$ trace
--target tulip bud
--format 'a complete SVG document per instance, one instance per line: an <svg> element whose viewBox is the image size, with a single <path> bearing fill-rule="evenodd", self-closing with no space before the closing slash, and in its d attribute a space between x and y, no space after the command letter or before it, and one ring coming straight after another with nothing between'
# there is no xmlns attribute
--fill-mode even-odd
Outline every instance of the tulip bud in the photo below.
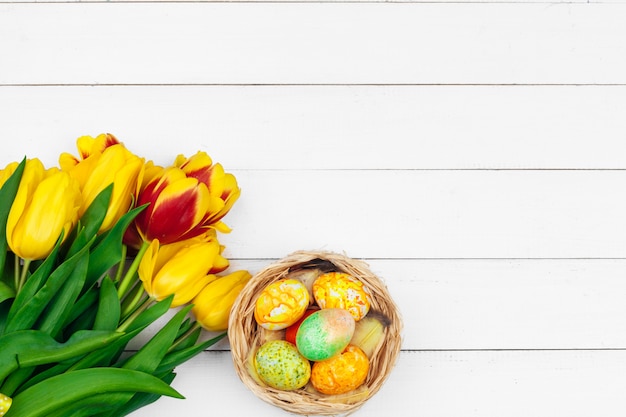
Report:
<svg viewBox="0 0 626 417"><path fill-rule="evenodd" d="M227 275L220 277L206 285L194 299L193 304L192 312L195 316L198 323L205 329L209 331L222 331L228 329L228 322L231 308L239 294L251 277L250 272L243 270L239 270Z"/></svg>
<svg viewBox="0 0 626 417"><path fill-rule="evenodd" d="M188 303L212 280L217 278L209 273L214 266L214 260L219 258L220 245L217 240L181 242L169 245L160 245L158 240L153 240L141 261L138 271L139 276L147 293L156 300L161 300L173 294L175 295L170 307L176 307Z"/></svg>
<svg viewBox="0 0 626 417"><path fill-rule="evenodd" d="M66 173L55 169L46 170L38 159L32 159L27 161L16 196L11 207L7 221L6 235L8 244L12 251L21 258L31 260L42 259L50 254L62 232L67 236L78 220L78 212L82 199L77 182Z"/></svg>
<svg viewBox="0 0 626 417"><path fill-rule="evenodd" d="M134 197L137 193L144 167L144 160L129 151L111 135L100 135L96 139L89 137L79 138L77 142L80 154L84 158L80 160L66 153L61 155L59 162L63 170L68 172L79 181L84 201L78 214L82 216L87 209L103 189L113 183L113 191L106 215L100 229L100 233L109 230L131 207Z"/></svg>

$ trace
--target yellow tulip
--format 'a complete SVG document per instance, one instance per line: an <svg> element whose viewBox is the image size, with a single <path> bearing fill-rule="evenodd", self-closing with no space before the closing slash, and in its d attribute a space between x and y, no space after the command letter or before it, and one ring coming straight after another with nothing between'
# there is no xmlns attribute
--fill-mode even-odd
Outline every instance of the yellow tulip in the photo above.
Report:
<svg viewBox="0 0 626 417"><path fill-rule="evenodd" d="M193 300L192 312L195 316L198 323L205 329L209 331L220 331L227 330L230 313L232 307L238 295L250 279L251 275L248 271L240 270L211 281L208 285L207 284Z"/></svg>
<svg viewBox="0 0 626 417"><path fill-rule="evenodd" d="M83 203L79 213L81 217L102 190L113 183L113 190L107 213L99 231L103 232L110 229L131 207L134 197L137 193L144 167L144 160L127 150L123 144L113 140L106 142L111 135L105 136L101 135L94 139L90 137L79 138L78 143L79 152L85 157L82 161L62 153L59 161L62 169L68 172L79 181L83 195ZM80 145L89 138L93 141L87 141L90 146L86 144Z"/></svg>
<svg viewBox="0 0 626 417"><path fill-rule="evenodd" d="M21 258L30 260L43 259L49 255L62 232L67 236L78 220L78 212L82 199L77 181L68 174L53 168L46 170L40 160L32 159L27 161L17 193L8 216L6 232L8 244L11 250Z"/></svg>
<svg viewBox="0 0 626 417"><path fill-rule="evenodd" d="M147 294L155 300L161 300L173 294L174 296L171 307L176 307L188 303L214 278L209 272L213 268L216 261L221 263L220 246L217 240L200 241L194 240L179 242L167 245L161 245L155 238L151 243L141 260L138 270L139 277Z"/></svg>

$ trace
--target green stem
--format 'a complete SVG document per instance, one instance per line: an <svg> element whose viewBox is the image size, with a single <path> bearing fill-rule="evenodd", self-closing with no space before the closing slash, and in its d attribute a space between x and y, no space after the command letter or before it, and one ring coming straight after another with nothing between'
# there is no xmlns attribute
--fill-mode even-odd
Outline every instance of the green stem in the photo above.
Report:
<svg viewBox="0 0 626 417"><path fill-rule="evenodd" d="M17 294L17 292L20 280L20 259L16 253L14 256L15 259L14 264L14 286Z"/></svg>
<svg viewBox="0 0 626 417"><path fill-rule="evenodd" d="M129 315L137 306L145 295L145 291L143 287L143 284L139 282L134 285L131 291L128 295L123 301L122 306L121 317L125 317Z"/></svg>
<svg viewBox="0 0 626 417"><path fill-rule="evenodd" d="M151 305L154 300L151 298L146 298L128 318L124 320L122 324L115 330L119 332L124 332L134 321L137 317Z"/></svg>
<svg viewBox="0 0 626 417"><path fill-rule="evenodd" d="M194 333L197 329L201 328L200 324L196 321L191 328L176 340L168 349L168 353L174 351L178 345Z"/></svg>
<svg viewBox="0 0 626 417"><path fill-rule="evenodd" d="M28 271L31 261L30 259L24 259L24 264L23 262L21 274L19 274L19 279L17 283L16 284L16 293L19 293L24 285L25 284L28 273ZM15 262L19 264L19 260L15 260L18 262ZM19 269L19 265L17 268Z"/></svg>
<svg viewBox="0 0 626 417"><path fill-rule="evenodd" d="M125 266L125 262L127 254L127 245L122 245L122 251L121 260L117 270L116 275L114 282L116 283L119 282L122 276Z"/></svg>
<svg viewBox="0 0 626 417"><path fill-rule="evenodd" d="M143 256L149 247L151 243L143 241L142 245L139 250L133 261L121 282L118 288L118 298L122 299L128 290L131 283L132 283L134 276L137 271Z"/></svg>

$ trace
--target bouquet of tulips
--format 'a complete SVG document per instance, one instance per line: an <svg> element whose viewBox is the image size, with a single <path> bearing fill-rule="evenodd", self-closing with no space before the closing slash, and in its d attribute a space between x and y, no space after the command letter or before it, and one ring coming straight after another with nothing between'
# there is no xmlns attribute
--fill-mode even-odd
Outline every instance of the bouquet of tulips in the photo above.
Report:
<svg viewBox="0 0 626 417"><path fill-rule="evenodd" d="M62 152L58 167L46 168L38 158L9 163L0 175L0 417L38 417L123 416L164 396L183 398L171 385L175 368L226 336L229 311L236 297L251 276L246 270L225 273L230 263L223 255L224 246L219 243L217 234L231 231L222 221L241 194L236 179L202 151L189 158L179 155L171 166L161 167L134 154L109 133L94 137L84 136L77 140L78 156ZM159 329L137 349L128 347L131 342L152 324ZM217 334L203 335L203 329Z"/></svg>

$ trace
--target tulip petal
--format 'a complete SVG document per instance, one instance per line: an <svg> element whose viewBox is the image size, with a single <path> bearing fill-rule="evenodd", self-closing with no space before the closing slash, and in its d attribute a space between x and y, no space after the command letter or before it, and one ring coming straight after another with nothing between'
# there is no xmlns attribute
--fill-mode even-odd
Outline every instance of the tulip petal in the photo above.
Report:
<svg viewBox="0 0 626 417"><path fill-rule="evenodd" d="M82 159L85 159L91 155L97 153L101 153L108 147L119 143L116 137L111 134L107 133L105 134L101 134L94 138L90 136L82 136L77 139L77 147L80 155Z"/></svg>
<svg viewBox="0 0 626 417"><path fill-rule="evenodd" d="M247 271L243 270L238 270L222 277L208 284L193 300L192 312L204 329L211 331L227 330L229 314L233 304L241 291L251 278L251 274Z"/></svg>
<svg viewBox="0 0 626 417"><path fill-rule="evenodd" d="M22 217L25 211L31 204L32 197L38 185L45 178L45 170L41 161L35 158L27 160L18 190L12 204L7 221L6 234L8 244L12 251L23 258L24 258L22 250L23 245L22 240L24 236L22 229ZM35 258L26 258L30 260Z"/></svg>
<svg viewBox="0 0 626 417"><path fill-rule="evenodd" d="M136 192L137 195L145 189L147 185L158 177L162 176L165 172L165 168L155 165L152 160L145 163L142 173L142 177L138 181L138 186Z"/></svg>
<svg viewBox="0 0 626 417"><path fill-rule="evenodd" d="M81 200L78 185L71 179L67 173L59 172L41 182L33 194L32 200L23 213L14 233L20 237L20 241L18 254L22 257L28 259L40 259L48 255L59 237L64 230L66 236L77 220Z"/></svg>
<svg viewBox="0 0 626 417"><path fill-rule="evenodd" d="M139 219L140 228L144 230L148 239L158 239L165 243L173 242L193 235L192 231L200 224L208 208L209 202L209 195L205 185L199 183L195 178L184 178L165 187L148 209L146 215ZM197 230L194 234L201 234L202 230Z"/></svg>
<svg viewBox="0 0 626 417"><path fill-rule="evenodd" d="M84 201L83 210L85 210L104 188L113 183L114 187L107 213L100 230L101 232L110 229L120 217L126 213L130 207L144 163L143 159L136 156L130 152L121 144L116 144L106 148L102 153L97 163L90 172L89 177L83 188Z"/></svg>
<svg viewBox="0 0 626 417"><path fill-rule="evenodd" d="M209 155L205 152L199 151L193 156L185 160L181 158L181 154L177 159L177 166L179 166L188 177L192 177L198 179L199 181L208 185L212 167L212 161Z"/></svg>
<svg viewBox="0 0 626 417"><path fill-rule="evenodd" d="M60 166L62 170L68 171L70 170L77 165L80 161L79 159L69 153L63 152L59 157L59 166Z"/></svg>
<svg viewBox="0 0 626 417"><path fill-rule="evenodd" d="M218 163L211 168L210 175L206 182L209 188L211 195L221 198L224 190L224 181L225 173L222 165Z"/></svg>
<svg viewBox="0 0 626 417"><path fill-rule="evenodd" d="M152 295L158 300L162 299L172 294L175 294L172 307L186 303L193 299L197 294L208 282L207 272L210 268L213 262L213 258L218 254L219 248L219 244L197 244L187 247L182 248L163 265L161 269L157 271L152 281Z"/></svg>

